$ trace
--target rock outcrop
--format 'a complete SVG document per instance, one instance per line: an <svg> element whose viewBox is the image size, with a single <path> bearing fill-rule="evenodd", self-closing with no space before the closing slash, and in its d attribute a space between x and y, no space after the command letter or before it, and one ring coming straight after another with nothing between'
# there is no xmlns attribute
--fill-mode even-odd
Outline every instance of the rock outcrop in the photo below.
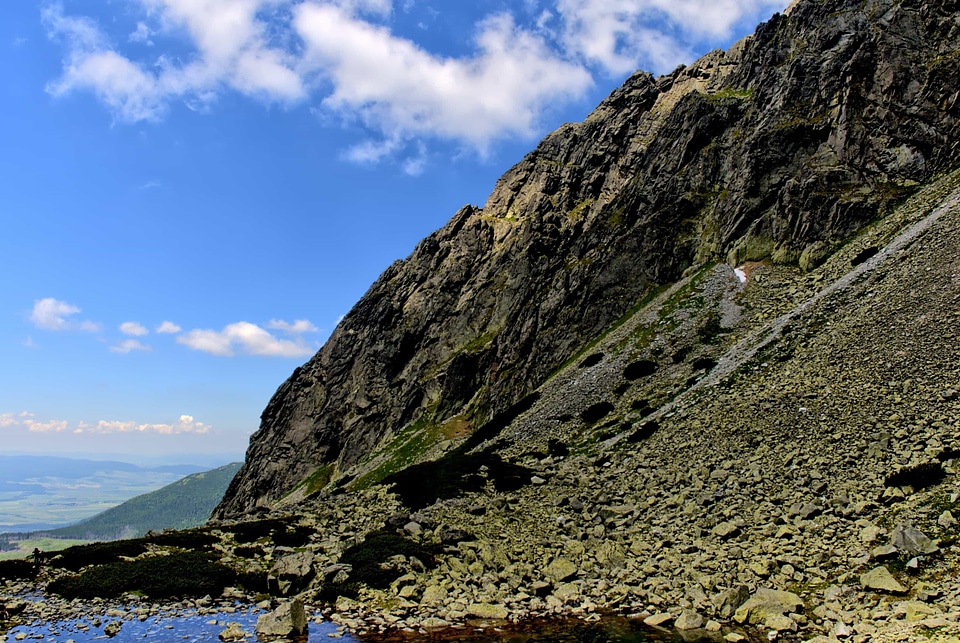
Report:
<svg viewBox="0 0 960 643"><path fill-rule="evenodd" d="M483 208L465 206L441 229L422 241L410 257L389 267L340 324L324 347L281 386L263 413L260 429L252 436L245 463L214 514L221 519L308 495L350 471L374 482L391 471L421 459L470 434L544 383L564 362L659 287L674 283L692 266L711 261L771 260L813 269L849 237L918 185L960 163L960 77L956 72L960 34L956 3L907 0L800 0L787 15L777 15L726 52L716 51L664 77L635 73L582 123L562 126L502 177Z"/></svg>

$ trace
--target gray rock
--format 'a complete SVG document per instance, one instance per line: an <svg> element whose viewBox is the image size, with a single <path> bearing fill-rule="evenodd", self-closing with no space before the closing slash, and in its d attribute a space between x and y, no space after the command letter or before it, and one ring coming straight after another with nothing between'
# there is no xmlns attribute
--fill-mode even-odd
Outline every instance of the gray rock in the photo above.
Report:
<svg viewBox="0 0 960 643"><path fill-rule="evenodd" d="M794 593L766 588L760 588L742 605L737 609L734 615L734 620L739 623L756 625L765 624L771 616L781 616L785 614L795 612L803 607L803 601Z"/></svg>
<svg viewBox="0 0 960 643"><path fill-rule="evenodd" d="M694 610L688 609L683 611L674 623L675 628L679 630L684 630L699 629L703 627L704 621L703 616Z"/></svg>
<svg viewBox="0 0 960 643"><path fill-rule="evenodd" d="M950 510L945 510L938 518L937 523L940 527L945 528L950 528L955 526L958 522Z"/></svg>
<svg viewBox="0 0 960 643"><path fill-rule="evenodd" d="M404 525L403 530L409 534L415 536L421 535L423 533L423 529L419 523L411 521Z"/></svg>
<svg viewBox="0 0 960 643"><path fill-rule="evenodd" d="M940 550L930 538L914 527L909 523L901 523L892 531L890 544L907 554L912 555L931 554Z"/></svg>
<svg viewBox="0 0 960 643"><path fill-rule="evenodd" d="M298 592L307 586L314 576L314 571L313 567L314 557L313 553L308 550L287 555L279 559L271 569L270 574L275 580L277 588L281 594L286 595Z"/></svg>
<svg viewBox="0 0 960 643"><path fill-rule="evenodd" d="M122 623L119 621L112 621L107 623L104 627L103 631L106 636L112 638L116 636L121 631Z"/></svg>
<svg viewBox="0 0 960 643"><path fill-rule="evenodd" d="M574 577L578 573L578 568L574 563L567 559L562 557L558 557L551 562L544 571L545 575L550 579L557 583L562 582Z"/></svg>
<svg viewBox="0 0 960 643"><path fill-rule="evenodd" d="M741 585L716 594L709 599L719 617L723 619L729 619L733 617L737 609L749 599L749 588L745 585Z"/></svg>
<svg viewBox="0 0 960 643"><path fill-rule="evenodd" d="M277 609L258 618L256 626L256 632L259 639L263 641L270 641L290 638L307 634L308 622L303 603L299 598L282 603Z"/></svg>
<svg viewBox="0 0 960 643"><path fill-rule="evenodd" d="M906 589L890 574L886 567L879 566L860 576L860 583L864 588L876 591L894 594L902 594L906 593Z"/></svg>
<svg viewBox="0 0 960 643"><path fill-rule="evenodd" d="M897 557L899 553L898 547L890 544L879 546L871 550L871 558L881 561L891 559Z"/></svg>
<svg viewBox="0 0 960 643"><path fill-rule="evenodd" d="M241 625L234 622L227 623L227 627L218 634L218 638L225 643L232 643L245 640L250 634L244 631Z"/></svg>
<svg viewBox="0 0 960 643"><path fill-rule="evenodd" d="M653 627L661 627L673 622L674 616L666 612L661 612L645 618L643 622L647 625Z"/></svg>

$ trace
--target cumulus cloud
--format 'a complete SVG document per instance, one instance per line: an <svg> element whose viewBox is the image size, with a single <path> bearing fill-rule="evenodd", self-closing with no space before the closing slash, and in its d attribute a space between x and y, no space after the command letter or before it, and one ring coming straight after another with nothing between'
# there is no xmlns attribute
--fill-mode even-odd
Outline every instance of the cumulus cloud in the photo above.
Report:
<svg viewBox="0 0 960 643"><path fill-rule="evenodd" d="M358 20L337 6L306 2L294 9L294 27L306 44L305 65L320 70L333 82L333 92L323 100L327 108L358 115L391 138L428 135L466 141L483 151L494 138L509 135L532 136L542 107L552 99L580 96L593 82L586 70L554 53L540 37L517 26L510 14L495 14L479 24L475 42L478 52L470 58L457 59L434 56L410 41L392 35L386 28Z"/></svg>
<svg viewBox="0 0 960 643"><path fill-rule="evenodd" d="M170 423L140 423L132 421L100 420L93 424L83 422L71 423L66 420L52 420L40 421L36 419L34 414L25 411L18 413L0 413L0 429L16 429L25 430L31 433L59 433L68 432L76 434L104 434L129 433L173 435L189 433L205 434L211 431L211 426L202 422L196 421L194 417L186 414L179 416L178 420Z"/></svg>
<svg viewBox="0 0 960 643"><path fill-rule="evenodd" d="M143 336L148 334L149 330L138 322L131 322L123 322L119 327L119 330L126 335L137 336Z"/></svg>
<svg viewBox="0 0 960 643"><path fill-rule="evenodd" d="M163 321L160 325L155 328L155 331L160 334L173 334L178 333L182 330L181 327L174 323L169 321Z"/></svg>
<svg viewBox="0 0 960 643"><path fill-rule="evenodd" d="M488 14L476 23L471 49L456 56L441 55L390 29L394 6L391 0L132 0L136 28L109 39L100 25L87 17L66 15L60 3L47 6L42 15L49 37L64 43L63 73L47 87L55 97L80 91L94 93L121 122L159 120L175 100L193 109L207 110L228 90L286 106L309 102L330 120L365 127L367 135L342 155L347 160L368 164L395 157L408 175L422 172L426 157L414 143L437 138L466 144L482 154L499 138L536 136L544 111L554 104L575 100L593 85L593 74L624 74L642 66L663 73L732 35L735 29L785 7L786 0L526 0L509 11ZM150 43L175 43L177 50L163 51ZM414 4L408 0L397 4L397 11L409 12Z"/></svg>
<svg viewBox="0 0 960 643"><path fill-rule="evenodd" d="M99 330L99 325L88 320L76 320L72 318L81 312L81 308L53 298L45 298L39 300L35 300L33 309L30 316L30 321L40 329L59 331L76 330L95 332Z"/></svg>
<svg viewBox="0 0 960 643"><path fill-rule="evenodd" d="M176 341L192 349L219 356L229 357L239 354L286 357L303 357L312 355L315 349L307 345L298 336L293 340L277 338L256 324L242 321L227 326L221 331L206 329L195 329L178 336ZM291 325L293 326L306 320L301 320Z"/></svg>
<svg viewBox="0 0 960 643"><path fill-rule="evenodd" d="M148 352L152 350L150 346L142 343L138 340L134 339L126 339L113 346L108 349L112 352L123 354L127 354L134 351L139 351Z"/></svg>

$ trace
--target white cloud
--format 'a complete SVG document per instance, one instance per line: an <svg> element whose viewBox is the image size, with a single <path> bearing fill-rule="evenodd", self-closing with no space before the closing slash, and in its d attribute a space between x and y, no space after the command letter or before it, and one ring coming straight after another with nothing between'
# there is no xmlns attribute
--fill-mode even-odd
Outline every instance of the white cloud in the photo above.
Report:
<svg viewBox="0 0 960 643"><path fill-rule="evenodd" d="M63 301L52 298L45 298L39 300L35 300L33 309L30 316L30 321L38 328L57 331L78 330L90 332L96 332L100 329L99 324L86 320L75 321L71 318L81 312L80 308Z"/></svg>
<svg viewBox="0 0 960 643"><path fill-rule="evenodd" d="M296 320L291 323L281 320L272 319L268 322L267 327L273 329L280 330L287 333L298 334L318 332L318 328L308 320Z"/></svg>
<svg viewBox="0 0 960 643"><path fill-rule="evenodd" d="M123 322L119 327L120 331L125 334L135 336L143 336L148 334L149 330L145 327L137 322L131 322Z"/></svg>
<svg viewBox="0 0 960 643"><path fill-rule="evenodd" d="M28 39L24 37L15 37L12 42L12 46L16 48L21 46L27 43Z"/></svg>
<svg viewBox="0 0 960 643"><path fill-rule="evenodd" d="M142 343L138 340L134 339L127 339L122 341L118 344L110 347L109 351L122 354L127 354L133 351L140 351L147 352L152 351L152 348L148 345Z"/></svg>
<svg viewBox="0 0 960 643"><path fill-rule="evenodd" d="M387 29L358 19L336 6L307 2L294 8L294 27L307 46L304 64L319 71L334 84L332 93L323 100L327 108L346 114L357 115L391 141L416 136L436 136L469 142L482 153L494 138L510 135L531 136L535 131L541 109L551 100L579 96L593 83L585 69L562 59L534 34L518 28L509 14L494 15L480 23L475 41L479 53L470 58L459 59L436 57L410 41L393 36Z"/></svg>
<svg viewBox="0 0 960 643"><path fill-rule="evenodd" d="M197 111L209 111L221 95L231 90L270 103L288 106L308 101L331 122L365 126L368 135L342 155L349 161L372 164L393 158L411 176L422 172L427 158L418 145L425 139L442 139L464 143L483 154L495 140L511 137L531 138L539 133L542 115L552 104L573 101L593 85L592 72L620 75L644 66L660 73L692 59L694 53L731 36L735 28L784 7L787 0L525 0L513 4L517 15L529 26L520 26L511 12L491 14L476 23L472 51L454 58L433 53L388 28L395 8L391 0L134 0L130 5L143 13L134 30L111 41L93 19L65 15L61 4L49 5L42 13L49 36L63 42L66 53L61 76L47 86L54 97L81 91L95 94L121 122L157 121L175 101ZM186 46L156 54L130 44L154 42ZM408 12L415 6L411 0L397 3L397 11Z"/></svg>
<svg viewBox="0 0 960 643"><path fill-rule="evenodd" d="M152 433L166 435L174 435L188 433L205 434L211 431L211 425L196 421L194 417L189 415L180 415L177 421L170 423L139 423L132 421L100 420L93 425L82 421L72 424L66 420L52 420L42 421L36 420L34 414L26 412L0 414L0 429L16 429L25 430L31 433L61 433L67 431L76 434Z"/></svg>
<svg viewBox="0 0 960 643"><path fill-rule="evenodd" d="M156 433L166 435L173 435L187 433L205 434L209 432L212 427L201 422L197 422L193 416L187 415L181 415L175 423L160 423L142 424L130 421L111 421L101 420L94 426L84 427L80 430L90 433L106 434L117 433Z"/></svg>
<svg viewBox="0 0 960 643"><path fill-rule="evenodd" d="M179 332L182 330L181 327L174 323L169 321L163 321L160 325L155 328L155 332L162 334L174 334Z"/></svg>
<svg viewBox="0 0 960 643"><path fill-rule="evenodd" d="M688 62L694 57L690 43L704 38L717 39L731 37L734 26L748 18L761 19L787 4L782 0L557 0L556 7L562 26L562 41L567 50L614 74L630 73L640 66L652 66L654 71L666 72L681 62Z"/></svg>
<svg viewBox="0 0 960 643"><path fill-rule="evenodd" d="M170 101L179 98L190 104L202 105L215 99L217 93L225 87L271 102L289 102L301 99L306 95L301 79L291 67L295 60L284 51L267 46L267 24L256 17L260 11L279 3L274 0L140 0L143 10L155 17L167 32L186 32L198 54L182 64L178 58L163 55L147 64L135 62L117 51L109 42L96 23L88 18L67 17L61 4L50 5L41 13L50 37L64 41L67 53L61 78L47 86L53 96L62 96L77 90L91 90L121 120L131 122L158 120L165 112ZM137 42L148 36L149 28L142 22L129 39Z"/></svg>
<svg viewBox="0 0 960 643"><path fill-rule="evenodd" d="M220 356L232 356L238 353L263 356L296 357L305 357L313 354L316 350L303 343L299 338L295 341L276 338L266 330L254 324L241 321L227 326L221 331L202 329L192 330L177 337L177 342L196 350Z"/></svg>
<svg viewBox="0 0 960 643"><path fill-rule="evenodd" d="M32 336L28 335L25 340L21 341L21 345L28 348L39 348L39 345L33 340Z"/></svg>

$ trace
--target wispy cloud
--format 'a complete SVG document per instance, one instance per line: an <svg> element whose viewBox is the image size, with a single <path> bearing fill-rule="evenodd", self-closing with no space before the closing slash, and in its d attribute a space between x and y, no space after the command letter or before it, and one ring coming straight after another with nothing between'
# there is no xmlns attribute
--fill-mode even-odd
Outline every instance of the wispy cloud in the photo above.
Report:
<svg viewBox="0 0 960 643"><path fill-rule="evenodd" d="M28 39L24 37L17 37L12 40L11 45L15 48L20 47L28 42Z"/></svg>
<svg viewBox="0 0 960 643"><path fill-rule="evenodd" d="M267 327L271 329L280 330L287 333L294 334L314 333L320 330L308 320L296 320L291 323L281 320L273 319L268 322Z"/></svg>
<svg viewBox="0 0 960 643"><path fill-rule="evenodd" d="M37 327L45 330L60 331L77 330L89 332L96 332L100 330L100 324L87 320L74 320L75 316L82 312L80 308L69 303L52 298L45 298L34 301L34 306L30 315L30 321Z"/></svg>
<svg viewBox="0 0 960 643"><path fill-rule="evenodd" d="M24 340L20 342L22 346L29 348L39 348L39 345L33 340L32 336L28 335Z"/></svg>
<svg viewBox="0 0 960 643"><path fill-rule="evenodd" d="M127 339L119 342L118 344L111 346L109 350L116 353L125 354L135 351L147 352L152 351L151 347L135 339Z"/></svg>
<svg viewBox="0 0 960 643"><path fill-rule="evenodd" d="M155 331L160 334L173 334L178 333L182 330L180 326L172 322L168 321L163 321L160 325L155 328Z"/></svg>
<svg viewBox="0 0 960 643"><path fill-rule="evenodd" d="M147 190L156 189L162 187L161 181L157 180L150 180L140 185L138 189L143 190Z"/></svg>
<svg viewBox="0 0 960 643"><path fill-rule="evenodd" d="M197 434L205 434L211 431L212 427L202 422L196 421L194 417L186 414L180 416L176 421L168 423L140 423L132 421L101 420L91 423L81 421L72 423L66 420L53 419L40 421L33 413L25 412L0 414L0 429L26 431L32 433L106 434L129 433L173 435L190 433Z"/></svg>
<svg viewBox="0 0 960 643"><path fill-rule="evenodd" d="M313 354L316 350L308 345L298 336L293 339L279 339L260 326L242 321L227 326L219 331L208 329L195 329L178 336L176 341L192 349L219 356L228 357L240 354L283 357L305 357ZM287 326L292 328L298 324L305 325L310 323L305 320L299 320ZM274 320L278 324L287 324Z"/></svg>

